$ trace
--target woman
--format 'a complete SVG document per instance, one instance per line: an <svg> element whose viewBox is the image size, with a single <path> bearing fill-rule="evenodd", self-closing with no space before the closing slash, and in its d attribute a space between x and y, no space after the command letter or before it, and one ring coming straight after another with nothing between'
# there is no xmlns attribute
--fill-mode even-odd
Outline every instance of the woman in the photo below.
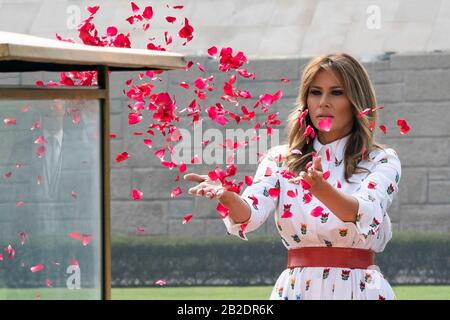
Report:
<svg viewBox="0 0 450 320"><path fill-rule="evenodd" d="M271 294L270 299L396 299L393 290L375 266L374 253L383 251L392 234L390 219L387 212L398 189L401 173L400 160L394 150L375 143L373 136L374 122L377 118L376 100L373 87L363 66L348 54L333 54L316 57L304 69L296 108L288 118L288 143L271 149L259 164L253 183L240 195L226 190L218 183L210 181L206 175L187 174L185 180L200 182L189 193L218 199L230 212L224 220L228 232L246 239L245 234L260 227L271 213L275 213L275 220L283 243L288 250L288 265L278 278Z"/></svg>

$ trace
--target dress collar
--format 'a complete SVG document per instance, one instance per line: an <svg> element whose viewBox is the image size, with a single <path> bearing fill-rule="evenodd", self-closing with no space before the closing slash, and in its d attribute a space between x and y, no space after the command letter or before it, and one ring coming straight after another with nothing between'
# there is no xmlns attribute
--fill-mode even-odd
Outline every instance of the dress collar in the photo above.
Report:
<svg viewBox="0 0 450 320"><path fill-rule="evenodd" d="M338 162L340 162L343 158L345 149L347 142L351 135L351 133L347 135L328 144L321 144L318 138L318 135L314 138L313 147L316 152L325 154L326 150L329 149L331 154L335 157Z"/></svg>

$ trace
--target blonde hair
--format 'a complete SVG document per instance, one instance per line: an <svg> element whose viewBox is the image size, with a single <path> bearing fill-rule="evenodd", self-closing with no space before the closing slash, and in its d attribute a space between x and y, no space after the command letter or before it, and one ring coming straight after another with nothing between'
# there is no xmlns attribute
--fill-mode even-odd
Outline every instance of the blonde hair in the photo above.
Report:
<svg viewBox="0 0 450 320"><path fill-rule="evenodd" d="M367 159L370 152L376 148L383 149L387 147L374 141L374 132L368 127L373 120L377 124L377 110L370 112L359 118L358 116L365 108L374 108L377 104L374 90L366 70L356 59L345 53L337 53L335 54L322 55L313 59L308 63L303 72L295 109L291 113L288 118L287 133L288 152L284 155L287 167L291 172L298 173L304 170L307 163L312 160L313 146L312 140L308 144L304 133L308 125L314 127L309 115L305 116L300 123L299 116L307 109L307 97L312 82L317 73L322 70L332 70L339 74L343 82L344 92L353 106L353 127L345 148L344 155L345 180L350 184L349 178L355 173L366 171L368 170L357 166L362 159ZM303 154L291 153L294 149L300 150Z"/></svg>

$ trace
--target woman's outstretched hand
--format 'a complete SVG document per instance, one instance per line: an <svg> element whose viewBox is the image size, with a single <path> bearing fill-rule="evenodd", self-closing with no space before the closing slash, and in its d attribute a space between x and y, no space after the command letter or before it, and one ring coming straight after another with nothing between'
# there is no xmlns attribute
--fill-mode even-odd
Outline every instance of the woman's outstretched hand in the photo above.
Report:
<svg viewBox="0 0 450 320"><path fill-rule="evenodd" d="M314 194L315 192L320 191L322 187L326 184L326 180L323 177L323 170L321 164L321 157L319 156L313 160L313 164L309 167L308 172L302 171L300 172L299 176L288 180L291 183L300 184L302 179L306 183L305 185L309 186L310 191Z"/></svg>
<svg viewBox="0 0 450 320"><path fill-rule="evenodd" d="M219 179L213 181L206 175L201 175L193 173L190 173L183 176L185 180L198 183L199 184L189 189L188 192L190 194L208 197L206 198L212 199L216 197L219 199L224 194L225 189Z"/></svg>

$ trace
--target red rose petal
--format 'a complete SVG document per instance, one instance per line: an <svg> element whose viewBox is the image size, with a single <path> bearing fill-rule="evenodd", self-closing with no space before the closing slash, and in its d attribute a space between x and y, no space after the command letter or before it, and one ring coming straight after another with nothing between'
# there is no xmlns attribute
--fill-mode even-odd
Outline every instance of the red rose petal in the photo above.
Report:
<svg viewBox="0 0 450 320"><path fill-rule="evenodd" d="M123 153L118 154L115 159L116 163L119 163L124 161L128 159L129 158L129 154L127 152L123 152Z"/></svg>
<svg viewBox="0 0 450 320"><path fill-rule="evenodd" d="M211 47L210 47L207 51L210 56L215 57L217 54L217 47L213 46Z"/></svg>
<svg viewBox="0 0 450 320"><path fill-rule="evenodd" d="M149 6L145 8L143 13L142 15L146 20L150 20L153 16L153 10L151 6Z"/></svg>
<svg viewBox="0 0 450 320"><path fill-rule="evenodd" d="M143 196L143 192L137 189L132 189L132 196L133 200L141 200Z"/></svg>
<svg viewBox="0 0 450 320"><path fill-rule="evenodd" d="M113 26L109 26L107 29L107 35L111 37L116 36L118 32L118 31L117 27Z"/></svg>
<svg viewBox="0 0 450 320"><path fill-rule="evenodd" d="M168 23L174 23L176 21L176 17L170 16L166 16L165 19Z"/></svg>
<svg viewBox="0 0 450 320"><path fill-rule="evenodd" d="M183 220L182 224L184 224L188 223L191 219L193 215L191 214L189 214L185 216Z"/></svg>
<svg viewBox="0 0 450 320"><path fill-rule="evenodd" d="M40 264L36 265L30 268L31 272L36 273L34 272L38 272L40 271L45 269L43 268L45 268L43 264Z"/></svg>

